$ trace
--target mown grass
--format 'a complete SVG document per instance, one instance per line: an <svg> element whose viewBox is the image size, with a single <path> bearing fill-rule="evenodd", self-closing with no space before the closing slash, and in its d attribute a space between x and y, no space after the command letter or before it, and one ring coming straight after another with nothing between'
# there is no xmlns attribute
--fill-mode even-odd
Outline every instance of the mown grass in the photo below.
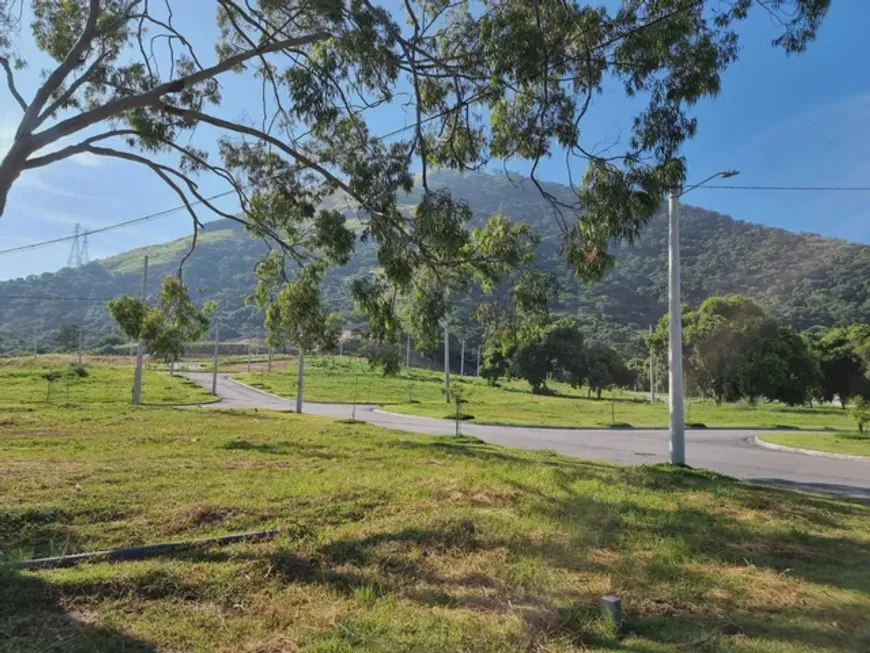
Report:
<svg viewBox="0 0 870 653"><path fill-rule="evenodd" d="M452 379L453 387L459 388L463 398L462 413L481 423L575 427L593 427L627 423L635 427L663 427L668 425L668 406L664 403L651 404L642 395L624 391L606 392L601 400L589 398L586 389L576 389L561 383L548 384L557 396L532 394L524 381L514 381L491 388L480 378L454 375ZM387 377L366 363L343 358L323 358L306 359L304 398L308 401L353 402L388 405L388 411L441 418L454 416L456 407L445 403L443 395L443 375L437 371L413 369L409 376L403 372L395 377ZM686 404L686 422L716 427L836 429L845 430L854 428L854 422L846 411L835 407L791 407L774 403L760 403L755 406L694 401ZM292 362L280 371L233 375L239 380L261 389L286 397L296 396L296 364Z"/></svg>
<svg viewBox="0 0 870 653"><path fill-rule="evenodd" d="M870 434L863 435L857 433L808 433L768 434L761 436L761 440L782 445L825 452L855 455L870 456Z"/></svg>
<svg viewBox="0 0 870 653"><path fill-rule="evenodd" d="M824 652L865 650L870 626L870 506L845 500L748 485L709 473L656 466L622 467L488 445L471 438L435 438L284 413L93 406L86 408L16 407L0 427L0 549L7 558L26 558L280 526L286 533L272 542L206 549L137 562L91 564L69 569L0 573L0 649L11 651L432 651L623 651L637 653L693 651ZM627 618L620 632L597 617L597 598L610 591L622 597Z"/></svg>
<svg viewBox="0 0 870 653"><path fill-rule="evenodd" d="M248 355L220 355L218 366L220 372L247 372ZM202 356L186 356L178 365L178 369L189 369L199 371L213 371L213 358ZM265 373L268 368L268 353L263 351L263 347L256 347L251 355L251 366L252 372ZM272 359L274 372L285 369L289 362L295 360L294 355L274 353ZM168 365L164 364L161 368L168 370Z"/></svg>
<svg viewBox="0 0 870 653"><path fill-rule="evenodd" d="M31 360L0 364L0 404L26 404L43 403L66 404L117 403L131 403L133 375L133 367L93 364L84 365L87 376L81 377L71 373L71 363L51 360L43 362L37 359L37 365ZM142 401L146 403L165 404L213 401L214 397L201 387L183 377L164 374L151 369L144 369L142 384ZM41 376L51 372L61 372L61 378L53 382L50 397L48 393L48 382Z"/></svg>

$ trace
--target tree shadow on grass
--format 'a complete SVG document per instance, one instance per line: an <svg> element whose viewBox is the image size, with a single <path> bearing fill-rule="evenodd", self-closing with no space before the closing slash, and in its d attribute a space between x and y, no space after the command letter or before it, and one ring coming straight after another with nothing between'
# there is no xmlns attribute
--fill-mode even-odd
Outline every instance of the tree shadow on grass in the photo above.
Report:
<svg viewBox="0 0 870 653"><path fill-rule="evenodd" d="M252 451L264 454L275 455L291 455L306 458L315 458L327 460L334 460L348 458L345 454L338 452L334 446L310 444L294 441L270 442L255 443L245 440L237 439L225 444L223 448L232 451Z"/></svg>
<svg viewBox="0 0 870 653"><path fill-rule="evenodd" d="M626 468L554 458L547 488L510 481L521 496L523 513L539 515L542 524L558 524L567 538L533 537L489 527L488 516L451 516L449 504L439 516L391 530L366 531L323 543L312 543L305 553L263 544L251 549L193 551L174 558L217 564L241 562L259 566L264 582L323 586L350 597L361 587L373 588L376 595L394 594L426 608L461 608L511 619L522 616L530 641L565 637L581 645L638 653L666 650L727 651L737 636L753 641L792 642L803 646L848 651L862 650L860 605L846 602L779 602L760 607L748 593L756 591L745 578L723 585L723 574L740 567L794 576L813 584L863 592L870 586L870 548L844 535L849 518L868 517L869 506L832 498L804 496L742 484L710 472L651 466ZM596 614L597 595L581 582L559 589L511 584L494 569L462 574L448 567L493 550L511 560L532 559L555 571L612 577L615 591L625 594L627 616L622 638L602 628ZM11 650L100 650L155 651L151 644L110 639L124 635L98 629L91 635L101 646L47 648L36 627L39 598L18 599L15 583L40 582L28 575L14 577L12 584L0 576L0 630L11 631L6 587L12 588L29 626L24 635L38 643ZM469 456L539 470L549 462L544 454L523 455L468 439L398 442L399 446L451 456ZM208 595L165 573L134 581L134 596L161 598L160 591L198 601ZM64 587L64 595L115 598L115 591L131 592L129 584L104 580ZM653 490L658 497L669 491L687 500L672 509L641 498ZM614 495L593 494L589 480L620 484ZM756 511L752 520L735 517L735 510ZM705 511L701 495L714 497L713 509ZM809 531L830 527L841 532L828 536ZM710 598L709 592L728 590L730 598ZM49 617L67 614L60 609L48 607ZM783 511L794 527L782 527ZM77 624L63 627L78 637Z"/></svg>
<svg viewBox="0 0 870 653"><path fill-rule="evenodd" d="M138 639L116 630L87 623L83 613L66 610L60 605L58 591L34 574L0 570L0 649L6 651L51 653L91 653L99 651L123 651L127 653L157 653L158 648L155 644Z"/></svg>
<svg viewBox="0 0 870 653"><path fill-rule="evenodd" d="M758 607L751 599L751 583L724 586L732 595L725 599L710 599L709 591L724 589L719 571L696 564L706 562L745 565L789 564L797 575L820 584L835 584L836 579L800 566L806 562L797 549L740 562L741 552L730 548L733 543L751 547L778 546L789 539L782 533L760 533L741 527L736 521L689 507L670 511L638 505L630 501L612 502L568 491L576 475L566 475L561 493L549 493L530 487L531 508L575 531L579 539L527 538L489 528L487 521L468 516L437 516L421 523L396 529L350 535L300 551L263 544L251 549L196 550L174 557L196 562L241 564L246 573L262 574L264 582L323 586L350 598L365 587L378 596L394 595L427 608L458 608L497 616L522 617L531 639L567 638L584 647L601 647L633 653L663 650L661 646L697 651L728 651L734 636L845 651L861 650L857 620L861 606L840 600L830 604L795 602ZM607 630L597 616L597 595L582 583L558 588L516 585L505 579L504 571L471 566L468 573L457 573L454 564L496 550L511 560L536 559L550 569L612 576L616 591L624 594L628 618L620 635ZM643 548L622 538L640 532L652 542L677 543L685 559L655 558L647 563L631 555ZM851 548L808 561L828 569L836 567L835 559L844 555L858 556L854 564L868 566L870 553ZM169 585L174 596L181 590L168 579L150 579L134 592L138 595ZM111 588L77 587L82 594L112 597ZM593 545L583 539L589 529L600 529L604 535ZM805 545L814 550L827 544L813 541ZM855 590L867 587L855 581Z"/></svg>
<svg viewBox="0 0 870 653"><path fill-rule="evenodd" d="M870 516L870 506L839 500L819 498L792 496L790 501L752 508L761 513L754 519L739 519L724 510L707 511L684 502L674 509L656 508L629 500L601 502L574 488L578 476L562 468L553 472L559 491L555 496L542 493L532 509L552 519L574 521L579 526L589 521L588 515L609 514L609 529L625 537L645 537L678 542L683 555L695 560L708 560L731 566L754 566L802 578L812 583L861 592L870 590L870 545L842 534L850 528L845 517ZM660 466L645 466L627 470L629 483L643 487L691 488L695 492L715 492L724 485L730 493L720 499L723 507L731 508L731 493L737 500L737 505L746 504L746 497L763 491L704 470L677 470ZM811 532L810 527L837 528L837 533L828 535ZM791 517L788 527L770 521ZM774 497L785 498L781 490L766 490ZM516 488L534 494L536 490L514 483ZM784 506L794 510L784 515L780 512Z"/></svg>
<svg viewBox="0 0 870 653"><path fill-rule="evenodd" d="M595 614L597 598L581 588L555 594L504 585L503 580L445 576L427 567L426 556L436 554L461 556L490 549L506 549L510 556L534 557L555 568L608 574L616 572L622 576L617 582L624 583L633 571L589 558L588 551L569 542L516 540L494 537L467 518L439 519L422 526L341 539L321 547L307 560L286 551L269 559L275 573L287 582L324 584L347 595L362 585L377 586L379 593L393 593L426 606L463 608L499 614L521 614L531 633L567 636L583 646L607 645L617 650L641 652L652 649L643 644L623 644L614 632L609 634ZM843 650L854 650L856 635L829 625L838 618L844 626L859 613L859 606L782 605L760 610L731 606L730 610L705 610L708 590L717 588L718 576L684 564L672 565L666 561L648 572L668 589L648 589L657 598L628 604L629 619L624 626L623 635L636 635L660 644L691 645L693 650L726 650L726 639L734 635L823 647L842 645ZM619 553L618 537L605 545L613 553ZM486 592L469 591L469 586L485 586ZM423 551L422 558L407 555L411 550ZM588 508L597 502L587 498L583 506ZM630 528L626 523L612 528ZM653 532L664 538L664 530Z"/></svg>
<svg viewBox="0 0 870 653"><path fill-rule="evenodd" d="M439 436L434 440L398 440L392 445L420 452L498 462L525 466L563 468L576 471L590 477L596 476L602 480L611 480L615 478L619 468L612 464L581 459L574 459L546 450L528 451L491 444L472 436Z"/></svg>

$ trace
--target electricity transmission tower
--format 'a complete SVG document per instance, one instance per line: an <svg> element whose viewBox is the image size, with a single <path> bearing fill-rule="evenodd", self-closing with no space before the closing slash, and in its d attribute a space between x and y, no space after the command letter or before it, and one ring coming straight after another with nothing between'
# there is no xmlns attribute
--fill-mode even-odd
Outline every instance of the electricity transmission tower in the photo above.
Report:
<svg viewBox="0 0 870 653"><path fill-rule="evenodd" d="M74 235L67 265L69 267L80 267L89 263L88 242L88 234L82 230L81 225L77 223L74 228Z"/></svg>

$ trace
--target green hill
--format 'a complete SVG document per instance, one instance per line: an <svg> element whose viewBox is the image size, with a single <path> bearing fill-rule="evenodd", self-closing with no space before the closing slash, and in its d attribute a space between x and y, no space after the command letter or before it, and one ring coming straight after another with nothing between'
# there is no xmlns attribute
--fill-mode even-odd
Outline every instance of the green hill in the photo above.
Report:
<svg viewBox="0 0 870 653"><path fill-rule="evenodd" d="M870 246L751 224L693 206L682 207L683 292L685 301L695 305L712 294L738 293L750 295L783 322L804 330L812 326L870 321ZM664 313L667 290L667 222L663 214L653 218L638 244L615 247L617 264L601 284L579 285L559 254L559 238L551 208L528 181L481 173L472 175L434 174L433 185L450 187L455 195L466 199L480 220L498 211L533 224L542 237L541 265L556 272L561 280L556 309L575 316L599 336L628 348L634 345L637 332L655 322ZM162 275L173 270L190 241L184 239L155 246L138 249L80 267L0 283L0 296L47 296L55 299L0 299L0 350L7 350L44 335L66 322L84 323L88 343L113 330L102 300L88 303L77 300L82 297L100 298L139 291L142 257L150 256L149 290L156 289ZM219 300L227 338L263 327L260 314L243 301L253 288L252 268L265 251L265 245L248 237L237 224L224 220L208 224L197 249L185 269L185 280L197 298ZM346 285L347 278L371 268L374 261L372 244L361 244L351 264L330 274L324 293L333 310L352 311ZM571 199L569 188L552 183L547 190L566 201ZM415 203L416 193L406 199L409 206Z"/></svg>

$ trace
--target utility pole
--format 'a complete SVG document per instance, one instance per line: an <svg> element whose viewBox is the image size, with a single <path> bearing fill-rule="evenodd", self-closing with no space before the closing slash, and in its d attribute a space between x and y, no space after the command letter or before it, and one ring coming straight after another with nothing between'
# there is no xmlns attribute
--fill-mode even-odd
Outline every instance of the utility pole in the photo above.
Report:
<svg viewBox="0 0 870 653"><path fill-rule="evenodd" d="M83 333L83 325L81 324L79 325L78 340L78 364L81 365L82 363Z"/></svg>
<svg viewBox="0 0 870 653"><path fill-rule="evenodd" d="M449 324L445 315L444 324L444 364L445 386L444 385L445 393L445 400L448 404L450 401L450 375L449 352L450 339L449 332Z"/></svg>
<svg viewBox="0 0 870 653"><path fill-rule="evenodd" d="M33 340L33 356L36 357L38 353L37 348L37 344L38 336L34 335Z"/></svg>
<svg viewBox="0 0 870 653"><path fill-rule="evenodd" d="M296 396L296 413L300 415L303 411L303 386L304 354L303 349L299 345L298 350L297 381Z"/></svg>
<svg viewBox="0 0 870 653"><path fill-rule="evenodd" d="M217 396L218 363L219 343L219 321L217 313L215 313L214 322L214 341L213 364L212 393L213 395Z"/></svg>
<svg viewBox="0 0 870 653"><path fill-rule="evenodd" d="M668 197L669 229L669 297L669 392L670 458L672 464L685 466L685 437L683 380L680 258L679 211L679 198L692 190L718 177L729 178L740 173L735 170L727 169L716 173L689 188L671 190Z"/></svg>
<svg viewBox="0 0 870 653"><path fill-rule="evenodd" d="M464 364L465 342L464 337L461 341L461 347L460 370L460 376L464 376Z"/></svg>
<svg viewBox="0 0 870 653"><path fill-rule="evenodd" d="M251 363L252 365L251 356L251 333L249 330L247 340L247 373L250 374L251 372Z"/></svg>
<svg viewBox="0 0 870 653"><path fill-rule="evenodd" d="M649 375L650 391L650 400L651 404L655 404L656 399L655 396L655 378L654 355L652 343L650 339ZM651 325L649 331L651 338L653 333L653 328Z"/></svg>
<svg viewBox="0 0 870 653"><path fill-rule="evenodd" d="M406 369L407 371L410 367L411 342L410 332L406 336Z"/></svg>
<svg viewBox="0 0 870 653"><path fill-rule="evenodd" d="M681 306L680 251L679 222L679 195L672 191L668 197L669 213L669 385L670 460L673 465L685 465L685 433L684 428Z"/></svg>
<svg viewBox="0 0 870 653"><path fill-rule="evenodd" d="M144 343L140 334L137 344L137 350L132 399L133 405L139 405L141 400L142 371L144 351ZM142 290L142 302L144 306L147 302L147 284L148 262L148 256L144 256L144 260Z"/></svg>

